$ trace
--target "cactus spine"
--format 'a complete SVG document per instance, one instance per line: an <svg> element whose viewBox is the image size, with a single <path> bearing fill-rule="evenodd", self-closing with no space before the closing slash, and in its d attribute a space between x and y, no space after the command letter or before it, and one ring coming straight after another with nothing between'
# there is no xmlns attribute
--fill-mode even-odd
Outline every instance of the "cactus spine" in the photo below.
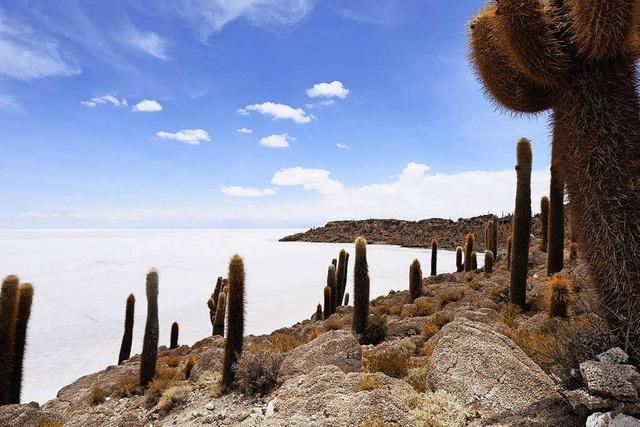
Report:
<svg viewBox="0 0 640 427"><path fill-rule="evenodd" d="M228 326L223 369L223 377L222 382L225 389L230 390L235 381L235 375L234 366L242 354L243 344L245 313L245 273L243 259L236 254L231 260L229 267L228 281L229 287L228 292Z"/></svg>
<svg viewBox="0 0 640 427"><path fill-rule="evenodd" d="M147 314L141 359L140 360L140 384L142 388L146 388L149 384L155 375L156 368L159 334L158 303L158 274L155 270L151 270L147 275L146 280Z"/></svg>
<svg viewBox="0 0 640 427"><path fill-rule="evenodd" d="M365 331L367 325L369 310L369 303L370 283L366 251L366 240L362 237L358 237L355 242L355 249L356 253L354 267L354 300L353 329L356 334L361 336Z"/></svg>
<svg viewBox="0 0 640 427"><path fill-rule="evenodd" d="M409 287L410 301L413 302L417 298L419 298L422 294L422 273L421 266L418 260L416 258L410 266L409 279L410 283Z"/></svg>
<svg viewBox="0 0 640 427"><path fill-rule="evenodd" d="M118 361L118 366L124 361L130 358L131 349L132 345L132 338L134 322L135 300L135 296L131 293L126 300L125 318L124 331L122 340L120 350Z"/></svg>
<svg viewBox="0 0 640 427"><path fill-rule="evenodd" d="M462 247L458 246L456 249L456 268L457 272L463 272L464 270L463 255L463 251Z"/></svg>
<svg viewBox="0 0 640 427"><path fill-rule="evenodd" d="M540 250L547 253L548 247L548 232L549 212L549 208L550 202L548 197L545 196L541 198L541 212L540 216L541 234L541 241Z"/></svg>
<svg viewBox="0 0 640 427"><path fill-rule="evenodd" d="M513 221L513 242L510 285L509 290L510 302L524 308L526 301L526 288L528 265L528 257L531 227L531 175L532 155L530 142L523 138L517 143L517 183L515 207Z"/></svg>
<svg viewBox="0 0 640 427"><path fill-rule="evenodd" d="M31 309L33 298L33 288L31 284L22 284L19 288L19 298L14 343L15 350L13 368L13 374L11 384L11 403L20 404L22 385L23 367L27 333L28 322L31 314Z"/></svg>
<svg viewBox="0 0 640 427"><path fill-rule="evenodd" d="M178 348L179 328L179 326L177 322L173 322L172 327L171 325L170 342L170 347L168 348L173 349Z"/></svg>
<svg viewBox="0 0 640 427"><path fill-rule="evenodd" d="M437 260L438 242L436 239L432 239L431 244L431 276L436 276L437 274Z"/></svg>
<svg viewBox="0 0 640 427"><path fill-rule="evenodd" d="M494 257L494 253L488 250L486 252L485 250L484 265L484 271L489 274L493 273Z"/></svg>
<svg viewBox="0 0 640 427"><path fill-rule="evenodd" d="M345 281L346 283L346 252L343 248L339 253L338 264L336 273L337 281L337 306L341 306L343 303L343 299L346 286Z"/></svg>
<svg viewBox="0 0 640 427"><path fill-rule="evenodd" d="M216 336L214 335L224 336L225 323L226 305L226 295L224 292L220 292L218 299L218 302L214 316L212 336Z"/></svg>
<svg viewBox="0 0 640 427"><path fill-rule="evenodd" d="M335 313L338 303L338 293L336 277L336 267L332 264L328 266L327 279L327 285L331 291L331 301L330 314Z"/></svg>
<svg viewBox="0 0 640 427"><path fill-rule="evenodd" d="M468 233L466 239L465 249L464 270L466 273L472 270L472 256L474 241L474 236L472 233Z"/></svg>
<svg viewBox="0 0 640 427"><path fill-rule="evenodd" d="M19 277L12 275L6 277L3 282L0 293L0 405L11 404L12 388L13 368L15 357L15 335L16 319L19 302Z"/></svg>
<svg viewBox="0 0 640 427"><path fill-rule="evenodd" d="M547 273L550 276L559 272L564 268L564 239L565 235L564 230L564 184L559 175L558 164L554 165L552 160L550 192L548 236ZM553 147L557 147L556 143ZM553 160L554 153L552 153Z"/></svg>

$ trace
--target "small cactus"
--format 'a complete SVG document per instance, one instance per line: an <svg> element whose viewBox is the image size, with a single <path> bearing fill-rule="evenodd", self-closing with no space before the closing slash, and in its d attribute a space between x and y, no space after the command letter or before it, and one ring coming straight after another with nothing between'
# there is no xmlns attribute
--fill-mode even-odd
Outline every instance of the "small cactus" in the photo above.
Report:
<svg viewBox="0 0 640 427"><path fill-rule="evenodd" d="M331 287L329 286L325 286L324 291L324 308L323 319L327 319L331 316L332 312L333 299Z"/></svg>
<svg viewBox="0 0 640 427"><path fill-rule="evenodd" d="M574 300L573 289L570 278L562 275L555 275L550 278L547 284L547 288L545 298L549 316L565 318L569 317L570 313L570 308Z"/></svg>
<svg viewBox="0 0 640 427"><path fill-rule="evenodd" d="M348 306L349 304L349 293L346 293L345 295L344 302L344 306Z"/></svg>
<svg viewBox="0 0 640 427"><path fill-rule="evenodd" d="M436 276L437 274L437 260L438 242L436 239L432 239L431 244L431 276Z"/></svg>
<svg viewBox="0 0 640 427"><path fill-rule="evenodd" d="M12 275L5 278L2 284L0 295L0 405L3 405L12 403L11 395L12 388L13 368L15 357L15 331L19 301L19 277Z"/></svg>
<svg viewBox="0 0 640 427"><path fill-rule="evenodd" d="M334 314L338 304L338 292L336 276L336 268L334 264L330 264L328 268L327 277L327 285L331 290L331 301L330 314Z"/></svg>
<svg viewBox="0 0 640 427"><path fill-rule="evenodd" d="M354 301L353 324L353 329L358 336L362 336L366 330L369 312L370 284L366 251L366 240L362 237L358 237L355 242L355 249L356 253L354 267Z"/></svg>
<svg viewBox="0 0 640 427"><path fill-rule="evenodd" d="M466 239L465 249L464 270L466 272L468 272L472 270L472 260L471 256L473 251L474 240L474 236L472 233L468 233Z"/></svg>
<svg viewBox="0 0 640 427"><path fill-rule="evenodd" d="M315 319L315 321L321 321L324 319L323 316L322 304L318 304L316 310L315 315L313 316Z"/></svg>
<svg viewBox="0 0 640 427"><path fill-rule="evenodd" d="M244 325L245 319L245 273L243 260L240 256L236 255L230 260L228 279L229 285L228 302L228 326L223 369L223 377L222 382L225 390L230 390L235 382L235 373L234 366L241 356L243 348Z"/></svg>
<svg viewBox="0 0 640 427"><path fill-rule="evenodd" d="M464 270L463 255L463 251L462 247L458 246L456 249L456 268L457 272L463 272Z"/></svg>
<svg viewBox="0 0 640 427"><path fill-rule="evenodd" d="M218 298L218 302L214 318L212 336L220 335L218 336L224 336L225 323L226 305L226 294L223 292L221 292Z"/></svg>
<svg viewBox="0 0 640 427"><path fill-rule="evenodd" d="M337 283L337 293L336 298L337 302L337 306L343 305L343 298L346 287L346 264L347 256L346 252L343 248L339 254L338 262L337 267L336 273Z"/></svg>
<svg viewBox="0 0 640 427"><path fill-rule="evenodd" d="M122 362L130 358L131 349L132 345L132 339L134 322L135 300L135 296L131 293L126 300L125 318L123 338L122 339L118 361L118 365L122 364Z"/></svg>
<svg viewBox="0 0 640 427"><path fill-rule="evenodd" d="M540 216L541 234L541 241L540 250L547 253L548 239L548 232L549 212L549 208L550 202L548 197L545 196L541 198L541 212Z"/></svg>
<svg viewBox="0 0 640 427"><path fill-rule="evenodd" d="M33 298L33 288L31 284L22 284L19 288L19 299L16 324L15 329L14 345L15 349L13 368L13 374L11 382L11 394L10 399L12 404L19 404L21 397L23 372L28 322L31 314L31 309Z"/></svg>
<svg viewBox="0 0 640 427"><path fill-rule="evenodd" d="M484 269L485 273L489 274L493 273L494 257L494 255L492 251L488 250L486 252L485 250L484 265Z"/></svg>
<svg viewBox="0 0 640 427"><path fill-rule="evenodd" d="M477 256L476 252L474 250L471 255L471 271L475 271L478 269Z"/></svg>
<svg viewBox="0 0 640 427"><path fill-rule="evenodd" d="M409 278L410 284L409 283L410 299L412 303L417 297L418 299L422 294L422 273L421 266L418 260L416 258L410 266Z"/></svg>
<svg viewBox="0 0 640 427"><path fill-rule="evenodd" d="M172 327L171 325L170 342L170 347L168 348L173 349L178 348L179 330L179 326L177 322L173 322Z"/></svg>
<svg viewBox="0 0 640 427"><path fill-rule="evenodd" d="M151 270L147 275L146 282L146 293L148 305L147 310L147 317L143 342L143 347L140 362L140 385L143 389L147 387L155 375L156 368L159 334L158 303L158 274L155 270Z"/></svg>
<svg viewBox="0 0 640 427"><path fill-rule="evenodd" d="M218 277L215 288L214 287L214 292L212 295L213 304L214 308L214 312L215 312L215 308L217 304L219 295L222 290L223 284L223 280L225 280L221 277Z"/></svg>
<svg viewBox="0 0 640 427"><path fill-rule="evenodd" d="M333 258L331 263L336 269L337 267L337 259Z"/></svg>
<svg viewBox="0 0 640 427"><path fill-rule="evenodd" d="M490 223L490 232L491 250L494 255L494 260L497 259L498 253L498 225L499 221L497 215L492 215L492 219Z"/></svg>

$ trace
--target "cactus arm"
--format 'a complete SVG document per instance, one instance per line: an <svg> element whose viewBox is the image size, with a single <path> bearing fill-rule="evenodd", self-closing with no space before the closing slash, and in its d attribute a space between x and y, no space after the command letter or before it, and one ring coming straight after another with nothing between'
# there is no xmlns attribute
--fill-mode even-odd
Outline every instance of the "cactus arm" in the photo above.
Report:
<svg viewBox="0 0 640 427"><path fill-rule="evenodd" d="M588 60L597 60L616 56L633 48L640 14L640 1L636 0L567 0L570 10L573 34L572 41L577 51Z"/></svg>
<svg viewBox="0 0 640 427"><path fill-rule="evenodd" d="M488 95L499 105L514 111L524 113L535 113L543 111L551 107L551 91L544 87L534 82L514 67L499 37L495 12L495 7L490 7L480 12L471 23L471 58L478 76L483 82Z"/></svg>

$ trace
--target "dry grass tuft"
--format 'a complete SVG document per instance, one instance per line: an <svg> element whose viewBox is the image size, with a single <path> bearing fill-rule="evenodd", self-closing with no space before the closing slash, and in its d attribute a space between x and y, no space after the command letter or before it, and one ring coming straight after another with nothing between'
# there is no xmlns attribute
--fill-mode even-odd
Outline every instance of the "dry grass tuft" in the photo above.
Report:
<svg viewBox="0 0 640 427"><path fill-rule="evenodd" d="M381 372L391 377L402 379L407 375L410 363L410 357L401 351L383 350L385 351L370 352L365 352L364 369L367 372Z"/></svg>
<svg viewBox="0 0 640 427"><path fill-rule="evenodd" d="M416 316L427 316L431 315L435 313L440 309L441 303L437 299L430 297L424 297L415 300L414 304L416 307Z"/></svg>
<svg viewBox="0 0 640 427"><path fill-rule="evenodd" d="M361 377L358 386L358 391L370 391L381 388L382 385L374 374L368 374Z"/></svg>
<svg viewBox="0 0 640 427"><path fill-rule="evenodd" d="M167 366L176 368L180 363L180 359L179 356L174 354L171 354L167 356L166 361Z"/></svg>
<svg viewBox="0 0 640 427"><path fill-rule="evenodd" d="M420 367L418 368L413 368L409 370L404 380L412 386L416 391L421 393L427 391L427 381L428 367Z"/></svg>
<svg viewBox="0 0 640 427"><path fill-rule="evenodd" d="M498 316L498 320L506 324L509 328L516 329L519 327L519 318L521 314L521 310L520 307L514 304L509 303L504 305L503 305Z"/></svg>
<svg viewBox="0 0 640 427"><path fill-rule="evenodd" d="M104 402L109 395L108 391L102 387L98 385L91 387L88 397L90 404L95 406L100 404Z"/></svg>
<svg viewBox="0 0 640 427"><path fill-rule="evenodd" d="M162 413L165 414L169 412L174 408L187 402L191 391L189 387L184 385L182 386L173 386L164 391L157 405L157 410Z"/></svg>
<svg viewBox="0 0 640 427"><path fill-rule="evenodd" d="M451 302L456 302L463 298L464 294L464 290L452 290L443 295L441 299L441 303L442 307Z"/></svg>
<svg viewBox="0 0 640 427"><path fill-rule="evenodd" d="M189 356L186 360L182 369L184 375L184 379L187 380L190 378L191 372L195 364L195 361L192 356Z"/></svg>
<svg viewBox="0 0 640 427"><path fill-rule="evenodd" d="M421 348L419 352L419 355L425 357L431 357L435 348L435 343L432 339L430 342L426 342Z"/></svg>
<svg viewBox="0 0 640 427"><path fill-rule="evenodd" d="M63 427L63 423L57 420L46 418L42 418L38 424L38 427Z"/></svg>
<svg viewBox="0 0 640 427"><path fill-rule="evenodd" d="M323 326L327 332L328 331L339 330L343 329L343 325L340 317L338 316L333 316L323 322Z"/></svg>
<svg viewBox="0 0 640 427"><path fill-rule="evenodd" d="M138 376L134 375L128 375L120 378L116 384L112 394L118 398L129 398L141 394L141 390Z"/></svg>
<svg viewBox="0 0 640 427"><path fill-rule="evenodd" d="M439 332L441 328L452 320L450 316L446 314L439 312L429 317L421 332L421 335L428 339Z"/></svg>
<svg viewBox="0 0 640 427"><path fill-rule="evenodd" d="M402 396L410 408L409 417L415 421L416 425L434 427L465 427L467 416L465 408L461 402L452 395L442 390L432 393L413 393Z"/></svg>
<svg viewBox="0 0 640 427"><path fill-rule="evenodd" d="M243 393L249 395L254 395L259 394L263 395L267 394L277 386L277 379L280 367L284 357L283 353L277 352L263 352L258 354L244 353L234 368L236 376L236 387Z"/></svg>
<svg viewBox="0 0 640 427"><path fill-rule="evenodd" d="M487 297L495 303L499 303L507 299L507 295L508 287L504 285L495 285L490 288Z"/></svg>
<svg viewBox="0 0 640 427"><path fill-rule="evenodd" d="M209 393L211 397L216 398L222 395L222 374L218 372L212 371L206 371L198 377L196 384L200 389L205 390Z"/></svg>
<svg viewBox="0 0 640 427"><path fill-rule="evenodd" d="M148 405L153 406L157 404L164 391L172 387L177 386L182 379L182 373L180 370L173 368L166 368L162 367L157 370L156 375L149 385L146 391L146 401Z"/></svg>

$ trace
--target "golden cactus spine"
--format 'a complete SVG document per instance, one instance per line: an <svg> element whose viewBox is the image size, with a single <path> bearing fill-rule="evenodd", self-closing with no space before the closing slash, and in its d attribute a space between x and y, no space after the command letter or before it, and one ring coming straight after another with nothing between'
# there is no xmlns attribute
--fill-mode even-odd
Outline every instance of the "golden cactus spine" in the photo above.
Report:
<svg viewBox="0 0 640 427"><path fill-rule="evenodd" d="M546 304L549 316L565 318L569 317L570 313L570 308L574 301L573 289L571 281L567 276L555 275L549 279L545 296Z"/></svg>

